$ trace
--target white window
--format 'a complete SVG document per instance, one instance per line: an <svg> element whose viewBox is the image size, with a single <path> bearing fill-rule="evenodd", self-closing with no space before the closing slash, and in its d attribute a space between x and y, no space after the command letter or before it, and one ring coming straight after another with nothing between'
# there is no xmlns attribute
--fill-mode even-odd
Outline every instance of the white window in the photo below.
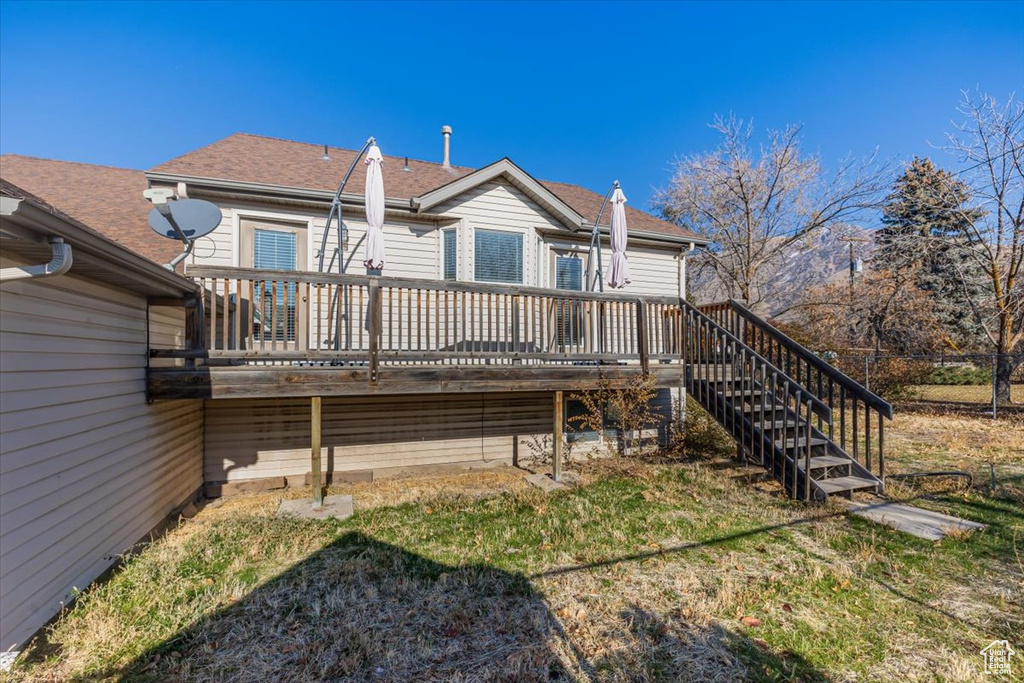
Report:
<svg viewBox="0 0 1024 683"><path fill-rule="evenodd" d="M524 239L521 233L477 229L474 236L474 277L475 281L519 284L523 284L523 251Z"/></svg>
<svg viewBox="0 0 1024 683"><path fill-rule="evenodd" d="M457 230L455 228L442 230L442 279L447 280L458 280L457 245Z"/></svg>
<svg viewBox="0 0 1024 683"><path fill-rule="evenodd" d="M581 291L583 287L583 260L576 253L555 253L554 257L555 273L555 281L554 285L556 289Z"/></svg>

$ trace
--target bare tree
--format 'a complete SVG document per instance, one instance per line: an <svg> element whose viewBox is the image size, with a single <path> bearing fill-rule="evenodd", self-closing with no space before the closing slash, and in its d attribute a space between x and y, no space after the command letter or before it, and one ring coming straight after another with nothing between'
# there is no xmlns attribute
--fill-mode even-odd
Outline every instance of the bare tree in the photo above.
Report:
<svg viewBox="0 0 1024 683"><path fill-rule="evenodd" d="M753 126L732 116L728 118L717 117L711 127L723 136L719 147L711 152L678 160L669 187L657 195L654 201L664 217L691 229L711 241L709 247L697 254L693 262L698 272L709 268L723 293L756 308L765 298L770 282L786 258L817 233L828 228L839 228L863 209L875 205L883 187L881 170L874 168L874 158L862 161L842 160L834 173L826 176L819 157L801 155L799 126L791 126L782 131L768 130L766 143L755 152L752 148Z"/></svg>
<svg viewBox="0 0 1024 683"><path fill-rule="evenodd" d="M844 350L873 348L876 355L880 355L883 345L887 351L901 354L932 353L940 350L945 334L928 293L916 286L916 267L893 271L883 270L871 272L851 286L828 284L808 289L799 303L793 320L812 348L823 350Z"/></svg>
<svg viewBox="0 0 1024 683"><path fill-rule="evenodd" d="M965 119L948 138L945 148L968 166L959 175L969 188L978 212L965 222L964 239L952 241L965 258L973 261L983 273L983 286L973 290L967 298L971 314L975 316L994 352L1000 354L996 375L996 393L998 402L1011 403L1010 379L1015 364L1008 354L1024 352L1024 282L1021 270L1024 263L1024 103L1015 102L1012 96L1002 106L991 96L964 92L964 98L958 110Z"/></svg>

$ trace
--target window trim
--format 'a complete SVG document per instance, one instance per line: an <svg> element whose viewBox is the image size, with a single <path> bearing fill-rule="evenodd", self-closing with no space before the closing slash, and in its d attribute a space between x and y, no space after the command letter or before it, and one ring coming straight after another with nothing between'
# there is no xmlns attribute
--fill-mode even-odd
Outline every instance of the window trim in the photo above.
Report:
<svg viewBox="0 0 1024 683"><path fill-rule="evenodd" d="M235 214L235 224L237 228L237 248L233 259L242 266L255 269L254 257L255 235L257 230L295 234L295 255L296 263L295 272L307 271L309 267L312 221L294 217L288 217L277 214L273 217L247 212ZM288 339L287 325L283 328L285 332L282 339L276 339L276 331L272 332L274 343L283 344L285 348L296 347L301 339L305 338L308 327L310 312L305 299L300 293L300 289L296 284L294 294L294 320L292 332L292 339ZM250 302L249 307L255 306L255 302ZM286 301L289 294L285 293Z"/></svg>
<svg viewBox="0 0 1024 683"><path fill-rule="evenodd" d="M265 211L250 209L231 209L231 266L241 267L244 261L243 252L243 229L242 224L247 221L281 223L291 224L297 228L306 230L305 249L307 269L311 268L311 264L315 258L315 252L314 239L316 230L313 217L307 215ZM196 263L194 255L191 262Z"/></svg>

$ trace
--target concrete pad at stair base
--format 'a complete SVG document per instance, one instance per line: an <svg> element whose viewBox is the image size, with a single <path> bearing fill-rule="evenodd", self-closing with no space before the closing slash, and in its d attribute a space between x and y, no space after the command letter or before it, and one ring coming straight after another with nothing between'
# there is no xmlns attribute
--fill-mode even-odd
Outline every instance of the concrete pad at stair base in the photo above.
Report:
<svg viewBox="0 0 1024 683"><path fill-rule="evenodd" d="M331 495L324 498L322 507L314 508L310 499L296 499L282 500L277 513L278 517L289 517L305 519L324 519L331 518L344 519L353 515L353 500L351 495Z"/></svg>
<svg viewBox="0 0 1024 683"><path fill-rule="evenodd" d="M948 515L894 502L868 503L846 502L851 514L883 524L920 538L937 541L943 539L949 531L965 532L984 529L986 525L962 519Z"/></svg>

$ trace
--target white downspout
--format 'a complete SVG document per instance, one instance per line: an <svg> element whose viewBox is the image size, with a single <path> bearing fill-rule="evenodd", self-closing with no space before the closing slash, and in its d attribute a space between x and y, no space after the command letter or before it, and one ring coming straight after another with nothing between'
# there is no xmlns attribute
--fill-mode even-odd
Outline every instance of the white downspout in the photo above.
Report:
<svg viewBox="0 0 1024 683"><path fill-rule="evenodd" d="M685 300L687 295L687 280L686 282L687 271L686 264L687 256L696 249L696 243L690 242L689 247L680 250L678 266L678 293L681 300ZM675 412L675 418L681 425L686 423L687 396L686 382L684 379L678 387L679 397Z"/></svg>
<svg viewBox="0 0 1024 683"><path fill-rule="evenodd" d="M65 243L61 237L51 237L49 240L52 252L52 259L45 264L30 266L19 266L0 269L0 282L5 282L33 278L40 278L61 275L65 273L71 268L73 259L71 245Z"/></svg>
<svg viewBox="0 0 1024 683"><path fill-rule="evenodd" d="M681 299L686 299L687 293L687 288L686 275L687 277L686 260L687 256L694 251L696 247L696 243L690 243L688 248L681 250L679 258L678 273L678 294Z"/></svg>

